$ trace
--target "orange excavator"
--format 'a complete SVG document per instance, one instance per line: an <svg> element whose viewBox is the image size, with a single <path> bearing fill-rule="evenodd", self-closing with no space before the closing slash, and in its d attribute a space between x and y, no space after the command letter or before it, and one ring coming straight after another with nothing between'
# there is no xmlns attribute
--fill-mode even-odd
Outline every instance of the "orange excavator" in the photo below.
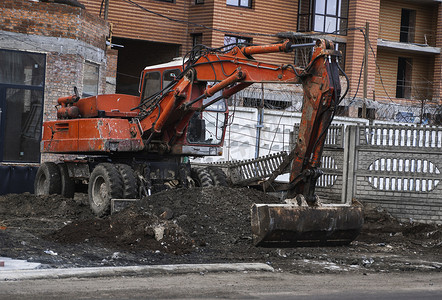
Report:
<svg viewBox="0 0 442 300"><path fill-rule="evenodd" d="M36 194L60 194L71 198L75 191L87 188L91 208L97 216L109 214L111 199L136 199L167 188L199 186L224 185L226 181L222 172L213 167L192 169L187 158L221 154L228 114L226 99L254 83L301 83L304 90L302 116L296 145L284 163L291 166L290 181L287 185L287 198L284 204L272 205L253 205L252 210L252 231L255 245L272 245L276 243L329 243L342 244L351 242L358 234L362 226L362 207L348 204L329 206L321 204L314 192L317 179L322 174L319 168L327 130L332 121L335 109L342 98L339 76L340 68L337 60L340 54L329 41L319 40L313 44L293 44L288 41L276 44L256 46L235 46L213 49L200 45L187 54L182 63L175 62L146 68L141 75L140 96L117 94L94 96L80 99L76 90L74 95L58 99L57 120L44 122L41 148L44 153L63 154L63 160L58 162L43 162L37 172L34 186ZM252 55L266 53L289 52L298 47L315 47L308 67L301 68L290 65L275 65L255 60ZM262 182L262 189L266 189L277 174Z"/></svg>

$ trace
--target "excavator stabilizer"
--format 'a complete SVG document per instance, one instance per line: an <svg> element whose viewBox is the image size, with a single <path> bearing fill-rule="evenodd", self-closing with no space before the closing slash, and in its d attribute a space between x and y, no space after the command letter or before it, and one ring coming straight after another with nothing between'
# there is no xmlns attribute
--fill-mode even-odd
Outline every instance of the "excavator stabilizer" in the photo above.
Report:
<svg viewBox="0 0 442 300"><path fill-rule="evenodd" d="M360 232L363 224L363 211L361 205L325 205L317 207L301 206L286 204L254 204L252 207L251 220L253 241L256 246L275 246L276 244L289 245L343 245L348 244L354 240Z"/></svg>

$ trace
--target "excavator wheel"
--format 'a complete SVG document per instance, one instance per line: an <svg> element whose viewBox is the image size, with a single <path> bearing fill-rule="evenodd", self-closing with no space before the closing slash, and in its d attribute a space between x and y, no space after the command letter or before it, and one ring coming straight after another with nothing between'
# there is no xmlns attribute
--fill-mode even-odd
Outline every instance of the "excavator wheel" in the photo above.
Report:
<svg viewBox="0 0 442 300"><path fill-rule="evenodd" d="M210 174L206 168L192 168L191 170L191 174L192 178L195 182L196 187L209 187L214 186L214 183Z"/></svg>
<svg viewBox="0 0 442 300"><path fill-rule="evenodd" d="M122 198L123 194L123 181L117 168L112 163L101 163L95 167L91 174L88 187L89 203L92 210L99 218L110 213L110 203L112 198Z"/></svg>
<svg viewBox="0 0 442 300"><path fill-rule="evenodd" d="M37 195L43 195L60 194L61 190L61 184L60 171L56 164L52 162L43 162L36 173L36 177L34 183L34 193Z"/></svg>
<svg viewBox="0 0 442 300"><path fill-rule="evenodd" d="M58 166L60 173L61 190L60 192L62 196L68 198L72 198L74 197L75 189L75 183L69 176L68 169L65 163L59 163Z"/></svg>
<svg viewBox="0 0 442 300"><path fill-rule="evenodd" d="M215 166L211 166L207 168L210 175L211 175L213 182L215 186L228 186L226 174L223 172L221 168Z"/></svg>
<svg viewBox="0 0 442 300"><path fill-rule="evenodd" d="M123 164L117 164L116 167L119 172L123 182L123 198L126 199L134 199L138 197L138 186L137 181L134 170L129 165Z"/></svg>

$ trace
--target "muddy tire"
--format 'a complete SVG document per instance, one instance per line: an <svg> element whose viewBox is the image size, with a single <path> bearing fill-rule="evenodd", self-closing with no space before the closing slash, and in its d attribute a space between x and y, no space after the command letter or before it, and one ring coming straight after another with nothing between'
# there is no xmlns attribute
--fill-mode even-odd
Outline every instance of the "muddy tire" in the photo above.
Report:
<svg viewBox="0 0 442 300"><path fill-rule="evenodd" d="M192 168L191 170L191 174L192 178L195 182L196 187L209 187L214 186L214 183L210 174L206 168Z"/></svg>
<svg viewBox="0 0 442 300"><path fill-rule="evenodd" d="M59 163L58 166L60 173L61 190L60 193L63 197L69 198L73 198L74 197L75 189L75 183L69 176L68 169L65 163Z"/></svg>
<svg viewBox="0 0 442 300"><path fill-rule="evenodd" d="M213 182L215 186L224 186L224 187L228 186L227 177L225 173L223 172L221 168L213 166L207 168L210 175L211 175Z"/></svg>
<svg viewBox="0 0 442 300"><path fill-rule="evenodd" d="M34 185L34 193L37 195L43 195L60 194L61 190L61 182L60 173L59 169L55 163L51 162L44 162L39 168L36 174Z"/></svg>
<svg viewBox="0 0 442 300"><path fill-rule="evenodd" d="M126 199L133 199L138 198L138 186L137 181L134 170L128 165L124 164L117 164L116 167L119 172L123 182L123 193L122 197Z"/></svg>
<svg viewBox="0 0 442 300"><path fill-rule="evenodd" d="M112 198L122 198L123 194L123 182L120 173L114 165L109 163L103 163L96 166L92 172L89 180L88 189L89 202L91 209L97 216L101 217L110 213L110 203Z"/></svg>

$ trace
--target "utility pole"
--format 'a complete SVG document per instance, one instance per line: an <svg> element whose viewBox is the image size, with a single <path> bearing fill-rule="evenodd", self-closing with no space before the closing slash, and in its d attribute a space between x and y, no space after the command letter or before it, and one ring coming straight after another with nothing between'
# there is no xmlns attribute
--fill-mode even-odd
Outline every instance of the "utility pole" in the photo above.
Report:
<svg viewBox="0 0 442 300"><path fill-rule="evenodd" d="M368 75L368 57L369 37L369 22L366 22L365 30L364 43L364 72L363 77L364 75L363 94L363 101L362 114L362 118L366 119L367 117L367 102L366 104L367 99L367 95Z"/></svg>
<svg viewBox="0 0 442 300"><path fill-rule="evenodd" d="M261 134L261 130L263 126L264 112L264 85L262 82L261 87L261 91L262 95L260 103L258 107L258 116L256 134L255 157L255 158L259 158L260 146Z"/></svg>
<svg viewBox="0 0 442 300"><path fill-rule="evenodd" d="M104 15L104 19L107 20L108 20L109 3L109 0L105 0Z"/></svg>

